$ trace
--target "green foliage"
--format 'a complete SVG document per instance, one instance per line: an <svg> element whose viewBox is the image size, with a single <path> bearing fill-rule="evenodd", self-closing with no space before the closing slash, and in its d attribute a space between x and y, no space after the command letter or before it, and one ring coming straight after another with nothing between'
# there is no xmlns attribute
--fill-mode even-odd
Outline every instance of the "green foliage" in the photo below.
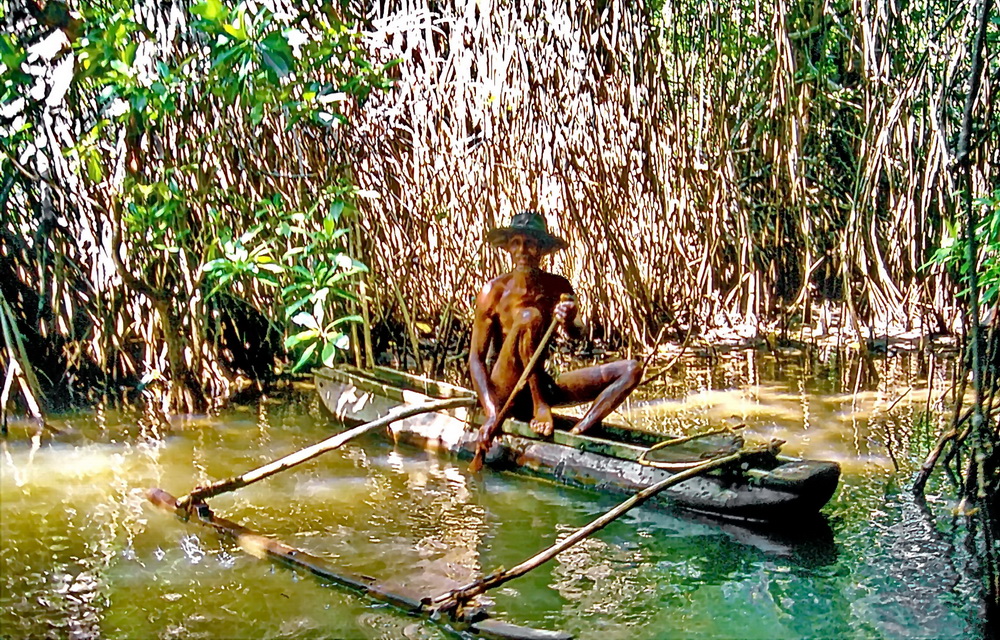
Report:
<svg viewBox="0 0 1000 640"><path fill-rule="evenodd" d="M187 28L180 33L194 53L180 55L174 42L159 42L126 0L82 4L71 28L65 30L71 48L56 55L75 55L68 105L82 125L62 152L86 187L112 193L110 209L117 217L127 243L128 267L152 288L176 299L176 315L190 314L189 300L200 290L207 299L224 292L253 305L283 333L298 368L319 361L329 363L349 345L343 328L360 319L350 311L358 275L367 271L346 249L347 217L357 190L333 174L308 211L298 211L277 194L257 204L236 189L220 187L221 170L204 150L251 143L231 126L217 126L190 139L182 133L192 118L230 117L235 126L315 127L319 129L350 124L343 107L390 86L386 65L372 65L358 45L358 34L333 5L294 16L279 16L258 4L208 0L191 5ZM37 78L24 70L28 55L19 34L0 33L0 106L19 105L20 120L4 123L0 167L7 176L11 158L28 147L43 100L27 97ZM172 145L167 152L150 148L165 139ZM125 172L120 172L122 139L125 143ZM208 317L193 318L194 326L207 326ZM117 171L121 181L110 184Z"/></svg>
<svg viewBox="0 0 1000 640"><path fill-rule="evenodd" d="M205 262L201 269L212 286L208 298L223 290L230 295L243 296L256 285L280 289L275 300L281 317L286 320L285 347L297 356L293 371L317 362L332 366L338 354L349 349L349 339L345 331L348 323L361 321L361 317L349 312L350 304L358 301L354 288L357 275L368 271L366 266L349 255L344 245L349 229L341 218L348 209L346 202L354 197L356 188L339 184L321 196L307 212L287 211L281 197L277 195L258 204L255 218L259 221L236 238L231 227L223 225L209 255L220 255ZM325 213L322 208L328 201Z"/></svg>
<svg viewBox="0 0 1000 640"><path fill-rule="evenodd" d="M1000 187L991 194L975 200L973 205L981 208L983 213L976 228L976 240L978 251L978 279L980 290L980 304L987 308L997 303L1000 296ZM936 264L946 267L964 287L959 296L968 296L969 264L967 258L968 244L961 225L945 220L945 239L925 267Z"/></svg>
<svg viewBox="0 0 1000 640"><path fill-rule="evenodd" d="M22 66L27 58L27 52L20 41L12 34L0 33L0 90L0 112L14 111L18 105L22 104L35 79L24 71ZM7 176L13 173L12 163L18 156L34 139L32 119L23 114L6 122L0 117L0 171L0 175ZM1 205L6 198L5 194L0 200Z"/></svg>
<svg viewBox="0 0 1000 640"><path fill-rule="evenodd" d="M209 36L211 92L230 101L244 99L250 106L252 122L257 125L267 112L279 112L288 117L288 127L305 118L322 125L347 124L347 119L335 106L349 95L362 100L375 88L385 89L390 86L384 71L397 62L377 68L365 59L349 26L332 13L319 13L310 17L310 26L318 32L313 37L300 29L276 22L273 12L263 7L251 15L242 6L231 10L217 0L209 0L191 7L191 13L199 17L193 25Z"/></svg>

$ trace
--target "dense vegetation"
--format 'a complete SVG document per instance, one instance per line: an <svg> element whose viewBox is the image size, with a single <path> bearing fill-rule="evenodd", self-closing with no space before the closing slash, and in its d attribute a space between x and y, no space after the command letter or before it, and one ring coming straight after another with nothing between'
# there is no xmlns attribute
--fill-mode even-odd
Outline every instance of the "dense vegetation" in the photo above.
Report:
<svg viewBox="0 0 1000 640"><path fill-rule="evenodd" d="M42 407L151 390L169 411L200 411L288 370L345 357L371 362L384 353L436 371L459 354L475 288L504 266L503 256L483 245L484 232L521 208L540 208L571 245L553 265L576 283L595 337L637 348L651 345L663 327L677 333L742 323L754 332L788 327L838 328L860 339L898 330L968 334L973 408L960 410L936 453L957 470L962 492L973 504L997 495L996 336L992 319L1000 291L1000 201L996 149L999 22L991 0L776 2L510 2L482 3L166 2L12 0L0 6L0 137L0 276L5 408L14 395L38 416ZM997 562L990 526L984 526L987 560Z"/></svg>

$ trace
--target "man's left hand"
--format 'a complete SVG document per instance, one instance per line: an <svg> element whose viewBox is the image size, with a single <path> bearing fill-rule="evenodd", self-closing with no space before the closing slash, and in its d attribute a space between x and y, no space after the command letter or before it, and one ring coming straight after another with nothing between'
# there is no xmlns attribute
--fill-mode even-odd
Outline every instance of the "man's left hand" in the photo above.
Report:
<svg viewBox="0 0 1000 640"><path fill-rule="evenodd" d="M574 323L577 315L577 306L575 300L561 300L554 308L553 312L555 317L564 327L568 327Z"/></svg>

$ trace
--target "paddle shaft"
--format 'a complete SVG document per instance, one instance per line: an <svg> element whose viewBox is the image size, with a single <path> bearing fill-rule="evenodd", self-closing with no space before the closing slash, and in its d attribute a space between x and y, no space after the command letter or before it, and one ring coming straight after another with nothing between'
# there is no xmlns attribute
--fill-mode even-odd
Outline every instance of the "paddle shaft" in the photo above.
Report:
<svg viewBox="0 0 1000 640"><path fill-rule="evenodd" d="M418 405L403 406L392 410L385 416L342 432L313 445L307 447L238 476L219 481L207 486L196 488L186 495L177 500L179 508L187 508L193 504L214 496L241 488L303 463L340 447L347 442L365 433L388 425L396 421L425 413L454 408L474 406L476 399L471 397L461 397L439 400Z"/></svg>
<svg viewBox="0 0 1000 640"><path fill-rule="evenodd" d="M495 416L492 431L494 433L501 428L502 424L516 397L524 386L551 340L559 321L558 317L554 315L546 331L516 383L513 390ZM481 441L477 444L476 452L470 466L470 471L477 472L482 466L483 460L489 444ZM564 294L559 301L572 300L570 296Z"/></svg>

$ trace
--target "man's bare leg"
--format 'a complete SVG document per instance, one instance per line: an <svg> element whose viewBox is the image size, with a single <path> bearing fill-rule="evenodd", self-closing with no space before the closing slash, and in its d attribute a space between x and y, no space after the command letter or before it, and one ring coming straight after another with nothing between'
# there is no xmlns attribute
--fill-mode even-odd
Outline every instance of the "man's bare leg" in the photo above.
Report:
<svg viewBox="0 0 1000 640"><path fill-rule="evenodd" d="M519 354L523 372L523 366L529 362L538 348L540 340L544 333L541 314L537 309L532 307L521 311L521 324L525 327L519 342ZM533 431L543 436L552 435L554 424L551 412L551 408L542 391L538 373L529 376L527 382L532 400L533 408L533 415L530 425ZM541 360L537 366L541 368Z"/></svg>
<svg viewBox="0 0 1000 640"><path fill-rule="evenodd" d="M602 420L621 404L630 393L638 386L642 376L642 366L635 360L624 360L565 373L557 378L556 384L563 396L559 403L578 404L593 400L592 406L573 428L571 432L577 434L584 433Z"/></svg>
<svg viewBox="0 0 1000 640"><path fill-rule="evenodd" d="M526 365L530 360L544 331L541 314L537 309L532 307L523 310L505 338L491 373L491 378L495 386L498 405L503 406L512 393ZM532 375L526 380L533 403L533 418L531 422L532 428L536 430L548 428L548 434L552 429L551 409L543 394L537 375Z"/></svg>

